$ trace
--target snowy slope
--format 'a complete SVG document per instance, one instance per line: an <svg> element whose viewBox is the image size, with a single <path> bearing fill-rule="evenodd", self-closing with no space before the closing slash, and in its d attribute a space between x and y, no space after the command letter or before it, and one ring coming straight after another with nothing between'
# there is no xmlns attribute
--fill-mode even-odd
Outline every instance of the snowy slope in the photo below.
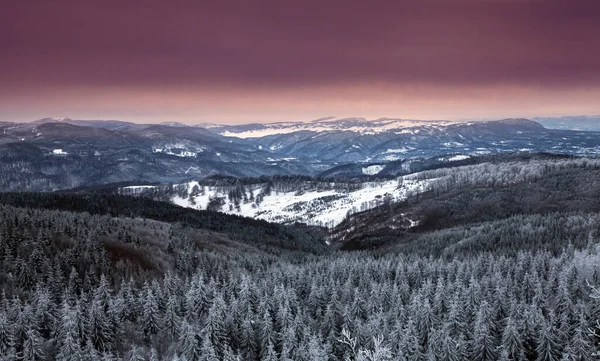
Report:
<svg viewBox="0 0 600 361"><path fill-rule="evenodd" d="M397 180L379 182L368 182L361 185L360 189L347 192L331 189L324 190L279 192L273 190L270 195L265 193L265 184L254 184L249 186L247 200L239 202L237 206L234 201L228 199L228 191L222 187L204 186L195 181L182 185L174 186L187 189L185 196L179 195L174 196L171 201L180 206L198 209L207 209L210 201L220 197L224 201L219 210L226 213L233 214L280 223L292 223L297 222L321 226L334 227L343 221L348 214L373 208L388 202L403 200L410 193L418 193L426 190L428 180L404 180L400 186ZM142 186L140 187L126 187L122 189L122 193L137 194L147 191L152 187ZM260 197L262 201L256 202Z"/></svg>
<svg viewBox="0 0 600 361"><path fill-rule="evenodd" d="M362 169L362 173L366 175L375 175L382 171L385 167L385 165L370 165L372 166L363 167Z"/></svg>
<svg viewBox="0 0 600 361"><path fill-rule="evenodd" d="M279 134L288 134L300 131L324 132L331 131L348 131L366 135L371 135L386 132L390 132L398 134L418 134L422 129L417 128L441 128L453 124L457 124L457 122L438 120L427 120L393 119L385 118L370 120L362 118L327 118L309 122L283 122L275 123L255 124L251 127L239 126L213 126L212 129L216 128L218 134L229 137L248 138L256 138Z"/></svg>

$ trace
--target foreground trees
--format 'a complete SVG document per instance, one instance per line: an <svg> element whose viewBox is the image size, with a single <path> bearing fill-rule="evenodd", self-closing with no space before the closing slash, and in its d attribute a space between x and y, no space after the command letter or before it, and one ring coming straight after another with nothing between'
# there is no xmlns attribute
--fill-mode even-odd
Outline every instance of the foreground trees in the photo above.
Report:
<svg viewBox="0 0 600 361"><path fill-rule="evenodd" d="M595 242L596 232L591 230L589 245L583 248L566 247L563 252L493 252L493 244L477 253L468 250L454 258L361 252L349 253L329 251L314 255L291 249L265 250L217 237L213 243L201 242L197 230L163 222L0 206L0 360L362 360L590 360L598 350L600 336L592 334L600 313L600 301L590 287L600 285L600 261ZM502 229L508 239L514 237L517 249L518 235ZM563 240L547 239L547 244L562 244Z"/></svg>

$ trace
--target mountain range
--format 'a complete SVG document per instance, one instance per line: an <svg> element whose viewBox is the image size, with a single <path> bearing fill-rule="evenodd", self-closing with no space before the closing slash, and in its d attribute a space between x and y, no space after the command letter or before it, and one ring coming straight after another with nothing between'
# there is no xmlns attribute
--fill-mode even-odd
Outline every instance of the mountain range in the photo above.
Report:
<svg viewBox="0 0 600 361"><path fill-rule="evenodd" d="M510 119L476 122L426 121L392 119L366 120L362 118L327 118L307 123L290 122L265 124L188 126L176 123L156 124L138 124L114 120L75 120L67 118L47 118L27 123L0 122L0 187L5 190L50 191L85 186L90 187L123 182L134 184L165 183L180 183L217 175L240 177L253 177L276 175L342 176L365 177L391 175L389 163L405 167L412 162L438 158L449 160L464 159L472 156L510 152L547 152L580 155L594 155L600 153L600 133L596 132L546 128L537 122L525 119Z"/></svg>

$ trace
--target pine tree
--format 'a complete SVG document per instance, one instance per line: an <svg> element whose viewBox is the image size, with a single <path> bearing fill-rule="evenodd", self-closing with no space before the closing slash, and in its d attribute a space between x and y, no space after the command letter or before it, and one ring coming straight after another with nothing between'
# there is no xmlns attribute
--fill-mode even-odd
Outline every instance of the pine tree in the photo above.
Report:
<svg viewBox="0 0 600 361"><path fill-rule="evenodd" d="M241 349L242 355L245 359L250 360L255 360L258 356L257 348L258 348L254 329L252 323L249 319L244 319L241 326Z"/></svg>
<svg viewBox="0 0 600 361"><path fill-rule="evenodd" d="M592 353L593 347L590 341L586 330L584 330L581 326L576 328L574 332L570 342L567 348L566 352L569 356L570 360L575 361L583 361L592 359Z"/></svg>
<svg viewBox="0 0 600 361"><path fill-rule="evenodd" d="M96 349L91 340L88 339L85 346L83 353L85 356L83 359L86 361L101 361L101 356L100 352Z"/></svg>
<svg viewBox="0 0 600 361"><path fill-rule="evenodd" d="M67 327L73 327L66 332L59 341L60 345L59 351L57 356L57 360L66 361L71 361L81 360L83 354L81 349L80 342L78 335L74 326L69 326Z"/></svg>
<svg viewBox="0 0 600 361"><path fill-rule="evenodd" d="M490 314L487 302L483 301L477 314L475 323L474 334L474 339L472 345L472 359L475 361L488 361L495 360L497 356L496 353L496 348L497 348L490 324L491 321L489 316Z"/></svg>
<svg viewBox="0 0 600 361"><path fill-rule="evenodd" d="M265 356L264 356L260 359L263 361L278 361L278 359L277 354L273 345L273 343L269 342L267 346L267 351L265 352Z"/></svg>
<svg viewBox="0 0 600 361"><path fill-rule="evenodd" d="M260 353L259 355L261 359L265 357L265 355L268 350L268 345L274 343L274 334L272 320L269 311L265 309L261 320L259 323L259 329L260 349Z"/></svg>
<svg viewBox="0 0 600 361"><path fill-rule="evenodd" d="M424 360L424 354L415 325L413 321L412 316L409 316L407 323L405 327L403 336L400 341L400 349L408 361L409 360Z"/></svg>
<svg viewBox="0 0 600 361"><path fill-rule="evenodd" d="M183 322L181 328L178 345L178 349L182 356L185 356L187 360L192 361L198 361L201 354L201 345L199 336L194 326L186 322Z"/></svg>
<svg viewBox="0 0 600 361"><path fill-rule="evenodd" d="M160 320L159 310L157 300L151 288L146 283L144 286L144 292L145 296L143 305L142 320L142 326L145 337L149 337L157 333L161 329Z"/></svg>
<svg viewBox="0 0 600 361"><path fill-rule="evenodd" d="M103 310L101 300L95 299L90 303L87 317L86 328L86 333L96 349L101 350L109 350L112 346L113 339L112 330L107 316Z"/></svg>
<svg viewBox="0 0 600 361"><path fill-rule="evenodd" d="M512 360L520 360L525 359L523 345L521 340L521 336L518 329L515 321L513 317L509 316L506 323L506 326L503 331L502 338L502 347L503 352L506 352L508 358Z"/></svg>
<svg viewBox="0 0 600 361"><path fill-rule="evenodd" d="M60 312L60 322L56 332L57 344L59 348L57 360L80 360L83 356L81 346L82 342L81 335L79 328L79 323L77 309L71 306L65 298L62 304Z"/></svg>
<svg viewBox="0 0 600 361"><path fill-rule="evenodd" d="M537 341L538 345L536 349L537 355L536 361L556 361L560 360L561 356L560 347L560 340L556 338L555 330L553 328L550 322L546 322L546 325L543 325L540 329Z"/></svg>
<svg viewBox="0 0 600 361"><path fill-rule="evenodd" d="M14 347L13 335L12 334L12 329L9 324L6 315L0 310L0 355L7 355L10 349Z"/></svg>
<svg viewBox="0 0 600 361"><path fill-rule="evenodd" d="M26 336L25 340L23 344L23 350L20 359L24 361L33 361L44 360L45 356L44 350L42 349L43 345L43 341L37 331L33 329L31 329L26 332Z"/></svg>
<svg viewBox="0 0 600 361"><path fill-rule="evenodd" d="M107 317L114 338L115 348L121 342L123 341L125 331L124 329L124 325L126 321L125 314L125 302L123 298L118 294L110 299L109 302Z"/></svg>
<svg viewBox="0 0 600 361"><path fill-rule="evenodd" d="M208 335L215 350L218 355L222 355L224 347L226 343L226 334L224 322L224 310L225 308L223 299L219 296L217 296L209 310L206 319L203 331Z"/></svg>
<svg viewBox="0 0 600 361"><path fill-rule="evenodd" d="M326 348L322 341L316 337L317 336L312 335L309 340L308 345L307 343L306 350L307 360L316 361L329 361L329 356Z"/></svg>
<svg viewBox="0 0 600 361"><path fill-rule="evenodd" d="M441 340L441 349L439 353L439 361L457 361L462 360L462 357L459 343L452 338L448 336L446 330L443 330L441 334L445 337Z"/></svg>
<svg viewBox="0 0 600 361"><path fill-rule="evenodd" d="M164 334L173 337L177 338L180 325L181 321L178 312L178 308L176 296L172 295L168 299L162 322L162 329Z"/></svg>
<svg viewBox="0 0 600 361"><path fill-rule="evenodd" d="M108 282L104 274L102 274L98 285L94 292L94 298L98 303L101 307L104 312L108 312L109 301L111 297L111 290Z"/></svg>
<svg viewBox="0 0 600 361"><path fill-rule="evenodd" d="M201 348L199 361L211 361L218 360L218 358L214 347L209 335L206 335L203 339Z"/></svg>
<svg viewBox="0 0 600 361"><path fill-rule="evenodd" d="M137 345L133 344L130 349L129 354L127 361L144 361L145 359L144 355L143 355L142 351Z"/></svg>

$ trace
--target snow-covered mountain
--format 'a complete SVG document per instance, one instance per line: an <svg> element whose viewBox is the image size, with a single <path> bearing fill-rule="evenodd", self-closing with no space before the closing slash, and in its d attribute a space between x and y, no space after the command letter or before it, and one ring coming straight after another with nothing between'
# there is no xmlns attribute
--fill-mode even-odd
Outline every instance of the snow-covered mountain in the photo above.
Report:
<svg viewBox="0 0 600 361"><path fill-rule="evenodd" d="M275 175L346 176L365 178L384 175L401 175L397 167L389 167L389 163L402 163L402 168L414 161L452 156L465 157L508 152L544 152L594 156L600 154L600 132L546 129L538 123L525 119L508 119L493 121L459 123L444 121L419 121L396 119L366 120L362 118L321 119L308 123L253 124L233 126L214 125L190 126L178 123L152 124L138 124L119 121L77 120L62 117L41 119L30 123L0 122L0 189L6 191L16 190L45 191L122 182L135 183L180 183L217 175L246 178Z"/></svg>
<svg viewBox="0 0 600 361"><path fill-rule="evenodd" d="M319 226L334 227L340 223L350 214L374 208L383 204L400 201L412 194L420 193L426 190L429 180L404 180L400 178L387 181L355 183L309 182L255 182L243 185L227 186L216 186L196 181L170 186L132 186L120 188L119 193L127 195L139 195L166 199L180 206L203 210L208 209L278 223L302 223Z"/></svg>
<svg viewBox="0 0 600 361"><path fill-rule="evenodd" d="M343 131L352 132L365 135L372 135L387 132L398 134L417 134L422 130L416 128L433 129L438 129L453 124L458 124L459 122L440 120L418 120L383 118L370 120L363 118L344 118L328 117L306 122L284 122L257 124L251 124L227 126L212 124L203 124L202 126L220 135L242 138L258 138L272 135L287 134L303 131L319 132ZM463 121L462 124L468 124Z"/></svg>

